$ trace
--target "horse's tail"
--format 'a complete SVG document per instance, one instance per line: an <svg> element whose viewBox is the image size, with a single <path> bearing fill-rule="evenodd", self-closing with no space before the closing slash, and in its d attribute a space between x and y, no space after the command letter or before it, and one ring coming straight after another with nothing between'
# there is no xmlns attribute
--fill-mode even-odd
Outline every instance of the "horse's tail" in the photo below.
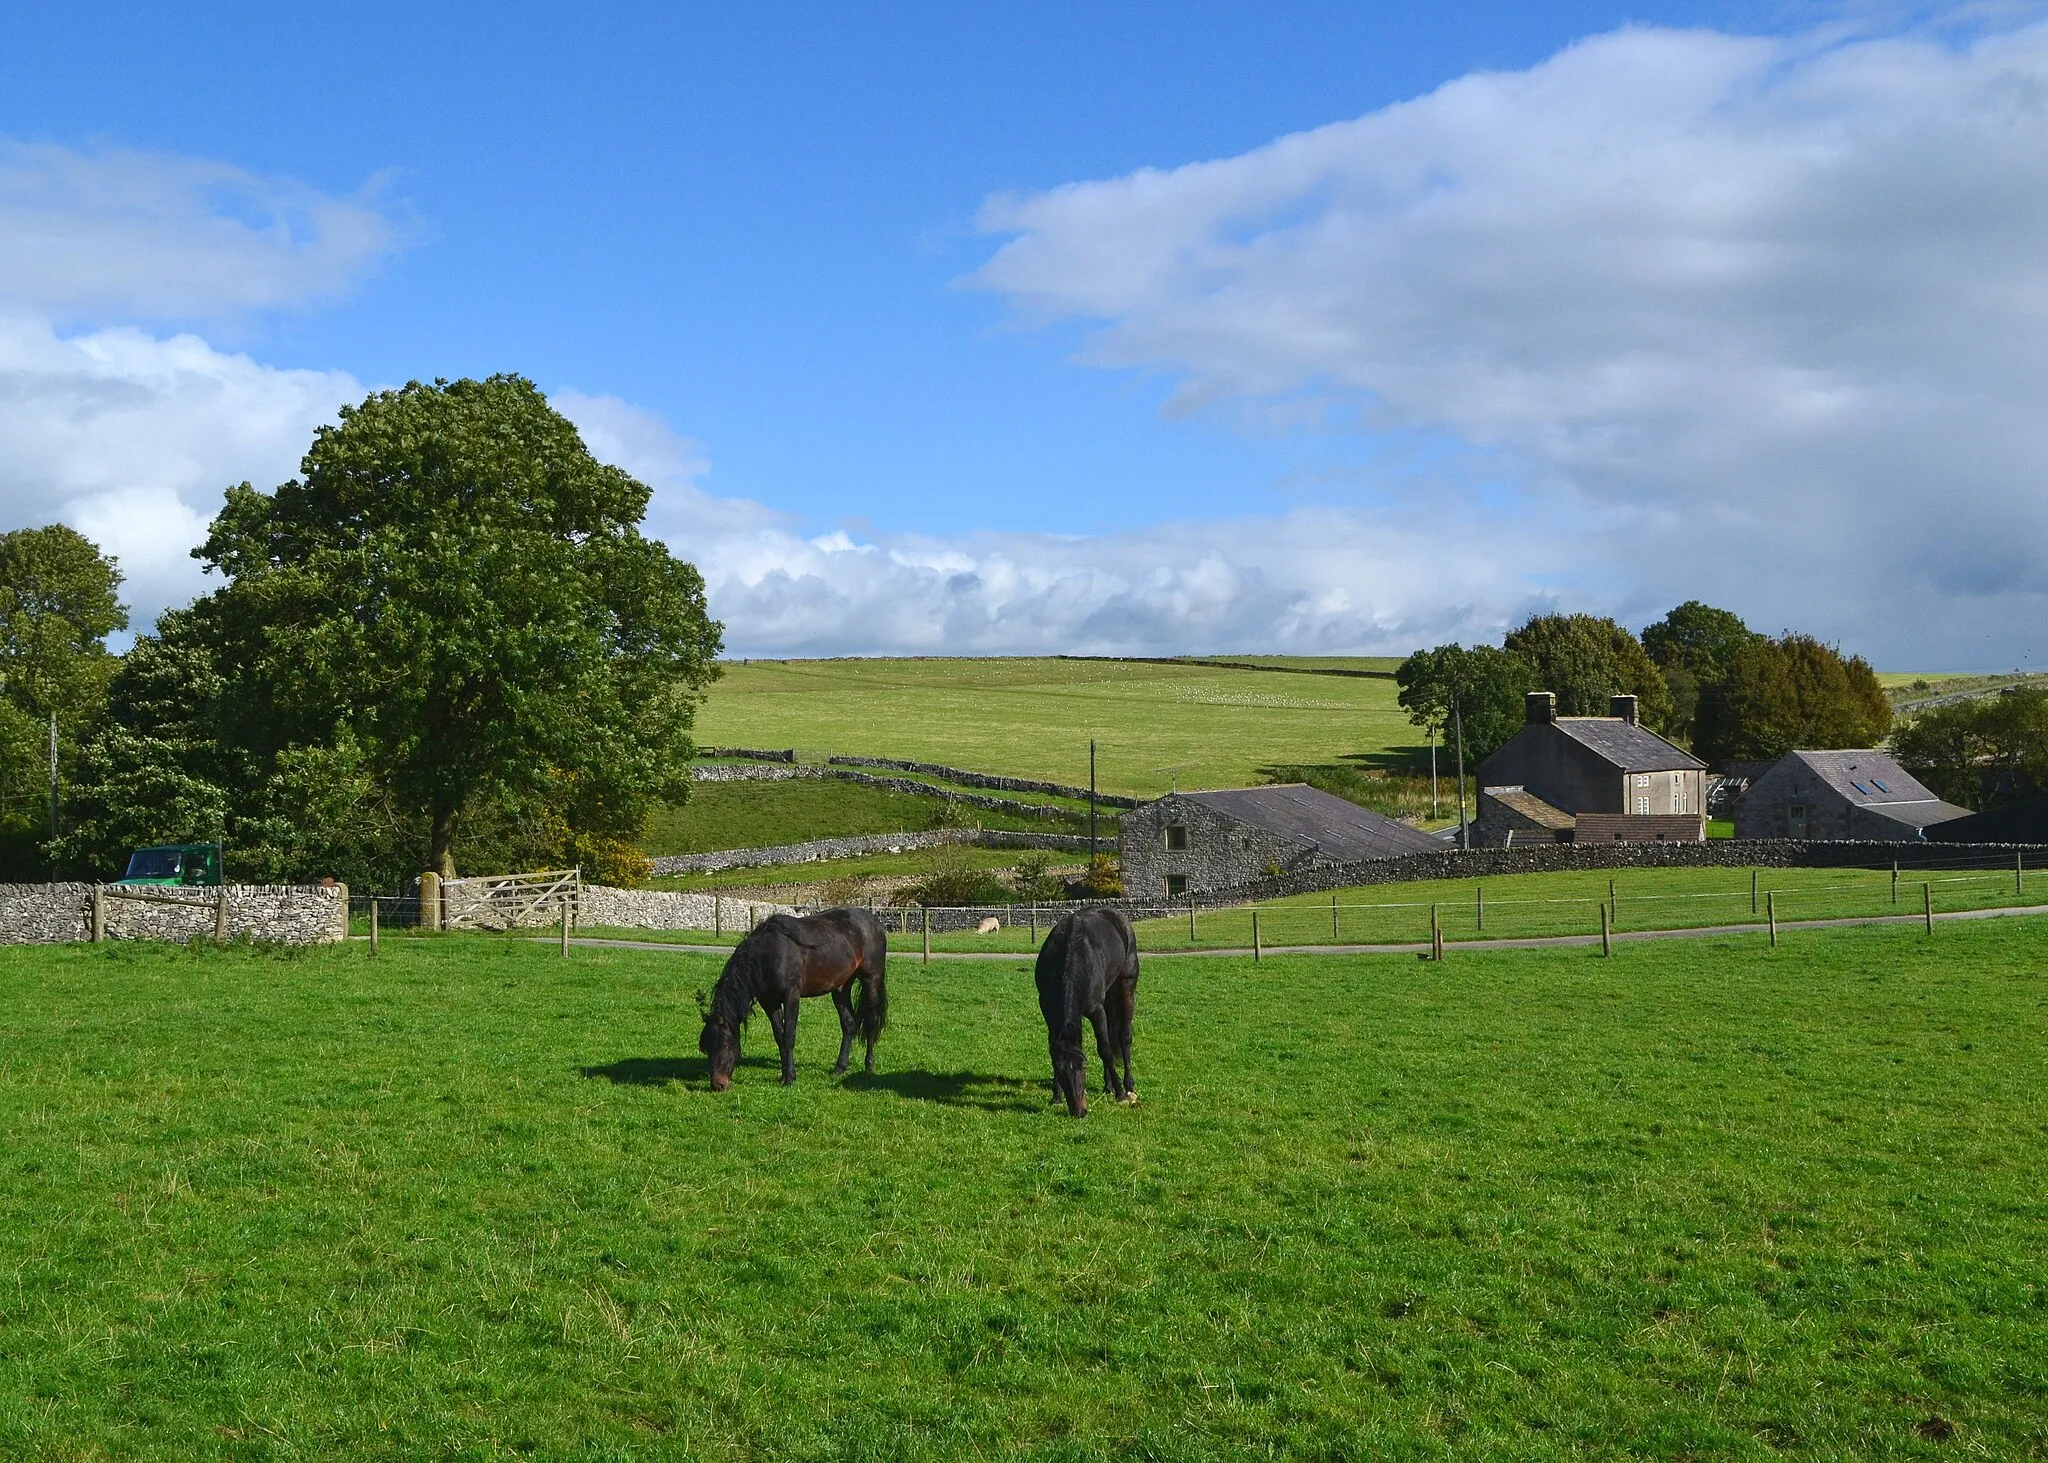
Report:
<svg viewBox="0 0 2048 1463"><path fill-rule="evenodd" d="M886 970L886 935L863 955L861 989L856 1008L856 1025L862 1040L872 1044L880 1035L886 1023L887 1013Z"/></svg>

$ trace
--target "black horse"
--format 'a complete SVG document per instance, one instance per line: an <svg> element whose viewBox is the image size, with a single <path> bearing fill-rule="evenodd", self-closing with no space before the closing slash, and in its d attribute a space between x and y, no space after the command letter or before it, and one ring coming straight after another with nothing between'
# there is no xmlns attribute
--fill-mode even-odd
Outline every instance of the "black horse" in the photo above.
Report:
<svg viewBox="0 0 2048 1463"><path fill-rule="evenodd" d="M1035 975L1041 1010L1047 1026L1055 1095L1063 1098L1074 1118L1086 1116L1086 1062L1080 1029L1084 1019L1093 1025L1108 1092L1124 1103L1138 1100L1131 1076L1131 1044L1139 966L1135 937L1128 920L1117 910L1098 907L1077 911L1062 918L1050 932L1037 957Z"/></svg>
<svg viewBox="0 0 2048 1463"><path fill-rule="evenodd" d="M866 1042L866 1071L873 1073L875 1043L886 1021L886 937L878 920L865 910L840 908L803 918L778 914L763 920L735 949L714 989L700 1038L700 1049L708 1059L712 1090L726 1091L737 1059L739 1034L757 1001L768 1014L779 1045L784 1086L795 1081L794 1053L800 999L830 993L840 1016L842 1043L834 1075L846 1072L856 1029ZM848 990L857 977L862 985L857 1009Z"/></svg>

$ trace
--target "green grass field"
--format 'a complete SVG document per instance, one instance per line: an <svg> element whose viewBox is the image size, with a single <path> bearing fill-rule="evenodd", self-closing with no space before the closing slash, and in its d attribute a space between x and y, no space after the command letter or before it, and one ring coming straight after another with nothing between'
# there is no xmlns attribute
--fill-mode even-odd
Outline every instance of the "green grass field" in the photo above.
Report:
<svg viewBox="0 0 2048 1463"><path fill-rule="evenodd" d="M799 778L779 781L699 782L692 785L687 805L658 809L640 845L651 856L790 844L831 837L921 830L942 826L949 816L949 806L938 799L832 779ZM992 828L1048 832L1085 831L1085 816L1078 820L1032 818L994 810L963 807L950 814L952 820Z"/></svg>
<svg viewBox="0 0 2048 1463"><path fill-rule="evenodd" d="M1146 797L1181 788L1244 786L1264 780L1257 769L1274 764L1329 762L1423 745L1423 738L1398 708L1392 680L1106 661L994 658L758 661L728 664L700 710L696 735L704 745L796 748L808 755L843 753L899 757L1086 786L1090 737L1098 741L1098 775L1102 790ZM1387 670L1392 662L1363 659L1345 664Z"/></svg>
<svg viewBox="0 0 2048 1463"><path fill-rule="evenodd" d="M435 938L290 956L123 946L0 950L0 1456L46 1459L1684 1458L2038 1456L2048 1447L2048 1279L2042 1268L2047 921L1817 934L1773 952L1752 938L1629 948L1625 955L1509 951L1435 967L1409 958L1153 959L1144 972L1135 1060L1144 1104L1072 1123L1049 1104L1043 1036L1024 964L898 965L879 1075L829 1080L829 1013L805 1011L799 1085L774 1085L765 1023L755 1023L733 1093L704 1091L691 992L714 979L717 959Z"/></svg>

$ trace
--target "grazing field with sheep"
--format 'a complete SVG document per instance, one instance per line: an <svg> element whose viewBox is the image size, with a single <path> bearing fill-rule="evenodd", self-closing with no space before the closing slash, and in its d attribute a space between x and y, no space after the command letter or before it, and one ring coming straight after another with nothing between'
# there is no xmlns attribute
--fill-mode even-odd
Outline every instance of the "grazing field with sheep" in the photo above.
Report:
<svg viewBox="0 0 2048 1463"><path fill-rule="evenodd" d="M839 1035L827 1002L805 1003L795 1086L779 1087L767 1021L753 1021L730 1092L707 1092L694 996L717 979L719 957L442 935L293 953L128 946L0 949L0 1456L47 1458L1023 1458L2037 1456L2048 1444L2048 1281L2040 1257L2048 1144L2048 921L2019 918L1969 925L1808 932L1774 950L1754 935L1597 950L1492 951L1438 964L1391 956L1145 957L1135 1033L1136 1107L1100 1103L1080 1122L1055 1105L1028 959L895 964L876 1075L827 1076Z"/></svg>

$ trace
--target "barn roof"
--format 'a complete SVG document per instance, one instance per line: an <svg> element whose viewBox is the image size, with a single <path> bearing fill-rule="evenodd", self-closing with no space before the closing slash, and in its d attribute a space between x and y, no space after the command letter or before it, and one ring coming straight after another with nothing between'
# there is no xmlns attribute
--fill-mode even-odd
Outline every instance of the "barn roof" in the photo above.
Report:
<svg viewBox="0 0 2048 1463"><path fill-rule="evenodd" d="M1573 829L1576 825L1575 816L1559 809L1522 787L1484 788L1486 795L1496 802L1528 818L1539 826L1558 831Z"/></svg>
<svg viewBox="0 0 2048 1463"><path fill-rule="evenodd" d="M1328 858L1343 862L1388 857L1420 852L1442 852L1442 842L1423 832L1305 784L1282 784L1248 789L1180 794L1221 814L1301 844L1315 846Z"/></svg>
<svg viewBox="0 0 2048 1463"><path fill-rule="evenodd" d="M1648 729L1619 717L1558 717L1553 724L1561 731L1588 748L1623 772L1639 772L1681 770L1705 770L1706 764Z"/></svg>
<svg viewBox="0 0 2048 1463"><path fill-rule="evenodd" d="M1888 754L1873 748L1819 751L1793 751L1773 769L1773 773L1796 761L1847 802L1910 827L1919 828L1968 815L1968 810L1942 800L1910 774Z"/></svg>

